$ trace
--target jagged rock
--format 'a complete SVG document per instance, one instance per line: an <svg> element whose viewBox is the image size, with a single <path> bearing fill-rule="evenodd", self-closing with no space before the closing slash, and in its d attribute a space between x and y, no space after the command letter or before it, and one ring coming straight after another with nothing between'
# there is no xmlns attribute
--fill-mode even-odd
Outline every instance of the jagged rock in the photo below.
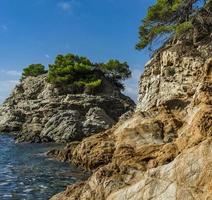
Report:
<svg viewBox="0 0 212 200"><path fill-rule="evenodd" d="M94 107L89 110L85 117L86 119L83 123L83 132L88 136L92 133L97 131L100 132L102 131L100 130L105 130L111 127L115 123L114 119L113 119L109 116L108 116L104 110L98 107ZM96 129L99 128L99 130Z"/></svg>
<svg viewBox="0 0 212 200"><path fill-rule="evenodd" d="M180 155L172 162L166 165L158 167L154 169L149 170L142 174L142 179L129 186L111 194L107 199L110 200L115 200L119 199L126 200L131 199L135 200L146 199L153 199L158 200L165 199L169 200L184 199L188 200L191 199L211 199L212 195L212 175L211 171L212 167L212 142L211 138L206 140L200 144L186 151Z"/></svg>
<svg viewBox="0 0 212 200"><path fill-rule="evenodd" d="M16 139L20 142L46 142L50 141L61 142L66 142L80 140L84 137L90 135L100 132L109 128L116 122L122 114L134 108L134 102L129 98L121 94L119 89L107 81L103 84L103 91L95 95L83 94L73 94L67 89L57 87L46 82L46 74L35 77L28 77L22 80L20 84L16 86L11 95L0 108L0 132L16 132Z"/></svg>
<svg viewBox="0 0 212 200"><path fill-rule="evenodd" d="M153 59L146 65L144 73L141 77L140 85L139 100L135 113L123 116L117 124L107 131L94 135L85 139L77 144L70 144L63 150L54 151L51 154L59 159L64 160L93 171L91 177L85 182L69 186L65 191L52 197L52 200L72 200L79 199L84 200L88 199L109 200L147 200L151 199L160 200L167 200L196 199L200 200L211 199L212 195L212 103L212 47L211 36L207 34L207 37L198 42L198 46L192 42L183 40L178 41L174 44L169 43L154 55Z"/></svg>
<svg viewBox="0 0 212 200"><path fill-rule="evenodd" d="M84 135L83 136L82 127L82 123L83 119L79 111L75 110L72 110L68 111L63 111L52 116L45 125L42 131L41 132L41 137L46 136L50 138L55 141L63 140L66 141L74 140L78 140L82 139Z"/></svg>

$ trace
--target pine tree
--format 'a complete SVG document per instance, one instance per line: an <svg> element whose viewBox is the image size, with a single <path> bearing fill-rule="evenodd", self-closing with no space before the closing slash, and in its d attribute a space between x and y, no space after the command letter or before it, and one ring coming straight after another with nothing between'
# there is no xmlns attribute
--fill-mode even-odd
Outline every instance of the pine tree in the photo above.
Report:
<svg viewBox="0 0 212 200"><path fill-rule="evenodd" d="M171 36L176 35L178 36L187 30L192 28L192 17L199 9L203 7L207 4L211 3L211 0L157 0L155 4L149 8L146 17L142 21L139 32L139 41L136 46L137 50L143 49L149 46L157 39L169 39Z"/></svg>

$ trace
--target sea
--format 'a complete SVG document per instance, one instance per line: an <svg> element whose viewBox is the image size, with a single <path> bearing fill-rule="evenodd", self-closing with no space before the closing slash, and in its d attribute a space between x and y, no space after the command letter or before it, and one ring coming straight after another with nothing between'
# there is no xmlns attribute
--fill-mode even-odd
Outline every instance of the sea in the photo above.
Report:
<svg viewBox="0 0 212 200"><path fill-rule="evenodd" d="M56 144L31 144L27 143L19 144L15 143L13 137L9 135L4 134L0 134L0 200L47 200L52 196L64 190L65 190L66 186L87 179L87 174L81 170L67 163L62 163L46 156L45 152L46 152L56 147Z"/></svg>

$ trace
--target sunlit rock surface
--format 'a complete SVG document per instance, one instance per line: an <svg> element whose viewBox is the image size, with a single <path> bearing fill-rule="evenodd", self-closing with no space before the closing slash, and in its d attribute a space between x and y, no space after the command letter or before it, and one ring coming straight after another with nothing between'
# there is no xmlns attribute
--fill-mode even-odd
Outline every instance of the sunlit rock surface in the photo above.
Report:
<svg viewBox="0 0 212 200"><path fill-rule="evenodd" d="M86 138L81 142L69 144L64 150L55 150L48 153L56 157L61 160L71 162L77 165L93 171L93 175L85 182L67 187L66 191L52 197L52 200L71 200L78 199L85 200L89 199L96 200L147 200L151 199L160 200L195 200L208 200L212 199L212 41L211 34L196 43L185 38L174 43L169 43L157 52L153 58L146 66L140 81L139 101L135 112L126 113L115 126L108 130L99 134Z"/></svg>
<svg viewBox="0 0 212 200"><path fill-rule="evenodd" d="M109 128L118 121L119 117L126 112L134 109L134 103L130 98L123 95L118 88L110 83L106 80L103 81L103 91L94 95L88 94L74 94L66 88L59 88L46 82L46 75L41 75L37 77L28 77L22 80L19 85L16 86L11 95L0 108L0 132L14 132L17 136L17 140L20 142L68 142L78 140L90 135L100 132Z"/></svg>

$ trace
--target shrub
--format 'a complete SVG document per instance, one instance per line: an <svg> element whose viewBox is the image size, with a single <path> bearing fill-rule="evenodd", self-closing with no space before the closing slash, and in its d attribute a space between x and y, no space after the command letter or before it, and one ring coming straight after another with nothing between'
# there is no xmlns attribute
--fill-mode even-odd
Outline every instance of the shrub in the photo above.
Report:
<svg viewBox="0 0 212 200"><path fill-rule="evenodd" d="M101 79L97 79L97 80L89 82L85 84L85 87L90 88L97 88L101 86L102 82L102 80Z"/></svg>
<svg viewBox="0 0 212 200"><path fill-rule="evenodd" d="M54 64L49 66L48 79L47 77L48 82L49 82L58 86L67 87L67 86L71 87L75 91L81 92L87 88L100 88L102 82L93 71L93 65L90 61L90 60L84 57L80 57L72 54L68 54L66 55L61 55L57 56Z"/></svg>
<svg viewBox="0 0 212 200"><path fill-rule="evenodd" d="M115 84L121 89L123 88L121 81L125 79L130 77L131 73L128 66L126 62L122 63L117 60L110 60L106 63L97 64L93 64L90 60L85 57L81 57L71 54L65 55L59 55L57 56L54 64L49 66L48 79L47 77L48 82L60 86L66 86L68 85L73 87L77 91L81 91L84 89L89 90L96 91L96 89L100 90L102 83L102 78L104 77L111 81Z"/></svg>
<svg viewBox="0 0 212 200"><path fill-rule="evenodd" d="M179 36L186 32L187 31L192 28L192 24L191 21L188 21L184 22L180 24L177 25L175 29L176 35Z"/></svg>
<svg viewBox="0 0 212 200"><path fill-rule="evenodd" d="M65 66L55 65L51 65L49 66L48 81L53 84L60 85L60 84L65 85L71 84L75 82L75 81L79 81L81 79L90 78L88 77L92 75L91 72L91 67L80 63L81 64L74 63L76 64Z"/></svg>
<svg viewBox="0 0 212 200"><path fill-rule="evenodd" d="M26 68L23 69L22 77L35 76L36 76L46 73L45 67L41 64L32 64L30 65Z"/></svg>
<svg viewBox="0 0 212 200"><path fill-rule="evenodd" d="M124 80L131 77L131 70L130 70L128 65L127 62L123 62L123 63L117 60L109 60L108 62L104 64L104 63L99 64L98 67L104 72L105 76L119 88L122 89L124 89L124 86L122 82Z"/></svg>
<svg viewBox="0 0 212 200"><path fill-rule="evenodd" d="M120 80L124 80L130 77L131 76L131 72L127 63L125 62L122 63L117 60L109 60L107 63L103 64L100 65L100 68L107 76L112 77L115 79Z"/></svg>

